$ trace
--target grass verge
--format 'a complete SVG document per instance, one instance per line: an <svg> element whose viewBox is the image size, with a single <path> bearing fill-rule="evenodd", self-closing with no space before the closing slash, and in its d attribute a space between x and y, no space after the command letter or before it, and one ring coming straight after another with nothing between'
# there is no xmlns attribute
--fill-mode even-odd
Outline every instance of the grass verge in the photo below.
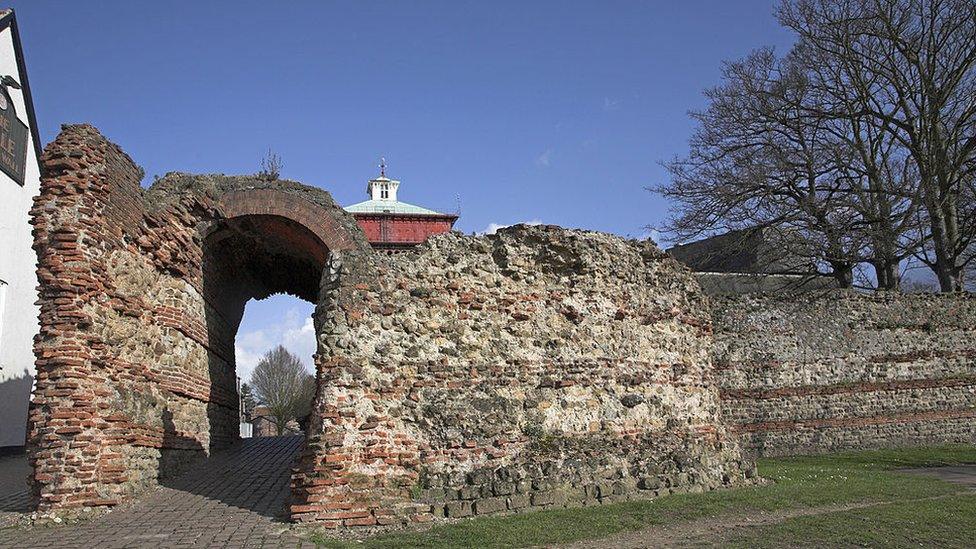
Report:
<svg viewBox="0 0 976 549"><path fill-rule="evenodd" d="M865 509L794 518L775 525L738 532L722 541L722 545L730 547L753 548L819 547L973 547L976 543L976 494L965 494L930 500L898 502Z"/></svg>
<svg viewBox="0 0 976 549"><path fill-rule="evenodd" d="M976 463L976 446L945 446L845 453L822 456L759 460L759 474L775 482L767 485L699 494L682 494L655 499L576 509L558 509L510 516L482 517L436 526L423 531L403 531L352 542L331 539L320 533L312 534L311 539L322 547L341 549L352 547L382 548L421 547L443 548L466 547L523 547L601 538L617 533L715 516L791 510L842 504L918 500L958 493L961 487L931 478L900 473L893 469L908 467L924 467ZM953 496L942 499L792 519L771 527L754 529L729 541L740 546L760 546L763 540L773 539L782 546L802 544L825 545L843 539L846 546L854 539L843 535L857 534L868 544L878 536L907 532L910 528L900 518L921 507L929 518L950 525L968 519L970 535L976 527L973 496ZM953 528L931 524L914 535L929 540L939 540ZM876 529L863 529L863 523L872 521L878 525ZM967 498L970 505L969 513L955 513L966 506Z"/></svg>

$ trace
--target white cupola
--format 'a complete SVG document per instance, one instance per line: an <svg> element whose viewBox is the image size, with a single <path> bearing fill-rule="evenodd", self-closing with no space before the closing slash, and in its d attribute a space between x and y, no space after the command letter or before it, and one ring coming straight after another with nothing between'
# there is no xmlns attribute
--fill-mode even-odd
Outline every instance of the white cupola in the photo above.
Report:
<svg viewBox="0 0 976 549"><path fill-rule="evenodd" d="M400 181L390 179L385 176L385 159L382 159L380 165L381 171L380 176L369 180L367 186L367 194L371 200L388 201L397 202L397 191Z"/></svg>

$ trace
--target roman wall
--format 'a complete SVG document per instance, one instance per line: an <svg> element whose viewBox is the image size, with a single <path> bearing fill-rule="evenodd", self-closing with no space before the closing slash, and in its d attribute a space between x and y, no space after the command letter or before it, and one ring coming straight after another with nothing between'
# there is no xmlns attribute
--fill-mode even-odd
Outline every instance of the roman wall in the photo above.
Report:
<svg viewBox="0 0 976 549"><path fill-rule="evenodd" d="M713 360L722 398L723 413L748 454L770 456L825 453L841 450L949 443L976 443L976 296L969 294L942 295L885 293L865 294L846 290L780 291L738 294L725 291L711 296L715 343Z"/></svg>
<svg viewBox="0 0 976 549"><path fill-rule="evenodd" d="M688 272L651 243L638 243L603 234L548 227L514 227L490 236L469 237L452 234L435 236L417 250L379 262L375 278L357 279L350 291L320 303L328 308L319 337L325 348L319 364L322 397L300 473L294 477L293 519L334 527L386 525L552 506L577 505L737 485L756 473L752 465L740 459L738 448L720 419L718 395L712 379L709 353L711 340L707 301ZM336 265L337 280L349 275Z"/></svg>
<svg viewBox="0 0 976 549"><path fill-rule="evenodd" d="M142 170L120 149L88 125L67 126L44 151L41 190L32 210L38 267L41 331L34 344L38 377L31 404L28 446L34 496L40 510L112 505L185 469L190 463L238 440L239 417L233 342L246 300L286 291L315 302L326 255L367 246L351 218L337 217L340 210L325 192L287 182L268 183L252 178L171 174L146 191L141 188Z"/></svg>
<svg viewBox="0 0 976 549"><path fill-rule="evenodd" d="M238 414L233 341L247 301L285 292L315 303L317 393L307 439L293 477L292 518L333 527L377 526L560 505L578 505L737 485L756 475L720 418L720 402L711 369L711 328L706 299L688 271L654 246L602 234L546 227L512 228L491 236L438 235L416 251L386 258L372 251L355 221L322 190L292 182L238 176L169 174L143 190L142 172L127 155L89 126L66 126L44 153L41 191L32 211L39 265L41 332L35 342L37 383L30 409L29 451L34 495L41 511L116 504L237 440Z"/></svg>
<svg viewBox="0 0 976 549"><path fill-rule="evenodd" d="M237 440L239 415L233 342L247 301L286 292L315 304L317 394L305 445L292 474L291 518L332 527L384 526L544 507L583 505L746 484L757 472L739 449L750 455L788 455L904 445L976 441L976 299L972 295L870 294L820 288L817 284L709 276L699 284L688 270L653 245L593 232L519 226L486 236L438 235L412 251L388 257L372 251L357 223L320 188L243 176L168 174L144 190L142 172L127 155L89 126L68 126L44 152L41 191L32 210L38 265L41 331L35 342L37 382L30 409L29 449L34 495L41 511L117 504Z"/></svg>

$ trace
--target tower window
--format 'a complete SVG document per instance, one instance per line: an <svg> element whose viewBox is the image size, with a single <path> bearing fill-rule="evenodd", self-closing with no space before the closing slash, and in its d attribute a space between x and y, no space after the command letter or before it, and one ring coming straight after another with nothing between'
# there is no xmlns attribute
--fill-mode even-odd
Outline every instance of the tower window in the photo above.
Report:
<svg viewBox="0 0 976 549"><path fill-rule="evenodd" d="M384 183L381 187L381 198L384 199L388 199L389 197L389 192L388 185Z"/></svg>

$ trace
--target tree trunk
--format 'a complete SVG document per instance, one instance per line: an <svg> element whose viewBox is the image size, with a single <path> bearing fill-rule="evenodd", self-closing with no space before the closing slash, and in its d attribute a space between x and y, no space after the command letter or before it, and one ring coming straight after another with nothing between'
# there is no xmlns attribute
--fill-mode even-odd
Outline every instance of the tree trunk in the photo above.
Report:
<svg viewBox="0 0 976 549"><path fill-rule="evenodd" d="M928 214L931 233L931 245L935 255L935 262L930 266L937 278L941 291L947 293L961 290L956 264L956 256L954 252L956 235L947 216L946 206L951 208L955 205L954 201L949 201L938 182L933 176L920 169L921 188L923 193L925 207Z"/></svg>
<svg viewBox="0 0 976 549"><path fill-rule="evenodd" d="M900 279L898 275L898 263L893 261L881 259L871 262L876 274L878 290L893 291L899 290L900 286Z"/></svg>
<svg viewBox="0 0 976 549"><path fill-rule="evenodd" d="M947 293L961 290L960 278L954 263L954 255L951 251L952 243L947 233L942 214L938 206L928 207L931 223L932 245L936 258L931 267L938 280L941 291Z"/></svg>
<svg viewBox="0 0 976 549"><path fill-rule="evenodd" d="M853 285L853 264L846 262L830 262L832 270L831 276L836 280L841 288L851 288Z"/></svg>

